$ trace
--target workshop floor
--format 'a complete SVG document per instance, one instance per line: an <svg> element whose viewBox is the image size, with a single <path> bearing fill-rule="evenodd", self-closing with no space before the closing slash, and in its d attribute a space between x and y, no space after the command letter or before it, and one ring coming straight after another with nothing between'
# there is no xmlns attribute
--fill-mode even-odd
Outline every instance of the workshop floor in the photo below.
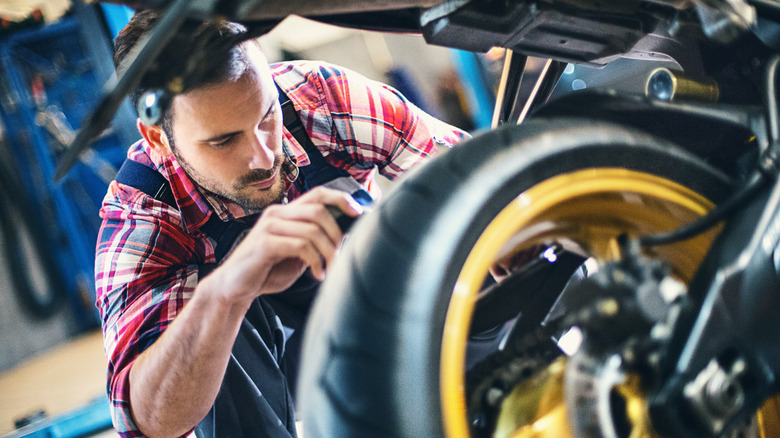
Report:
<svg viewBox="0 0 780 438"><path fill-rule="evenodd" d="M10 433L14 428L14 420L42 410L46 412L48 417L53 417L83 406L105 394L106 359L103 353L101 333L97 331L77 337L27 361L0 375L0 437ZM118 436L111 430L94 436L105 438Z"/></svg>

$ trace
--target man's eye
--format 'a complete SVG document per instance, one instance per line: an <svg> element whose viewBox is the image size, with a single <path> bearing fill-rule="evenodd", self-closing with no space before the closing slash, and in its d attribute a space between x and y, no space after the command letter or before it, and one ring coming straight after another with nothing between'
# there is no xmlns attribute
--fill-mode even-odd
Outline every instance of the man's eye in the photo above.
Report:
<svg viewBox="0 0 780 438"><path fill-rule="evenodd" d="M262 119L258 126L268 126L274 124L276 119L275 112L277 111L272 110L272 111L268 113L264 119Z"/></svg>
<svg viewBox="0 0 780 438"><path fill-rule="evenodd" d="M216 141L210 142L211 147L223 147L228 145L233 141L234 137L235 136L230 136L223 139Z"/></svg>

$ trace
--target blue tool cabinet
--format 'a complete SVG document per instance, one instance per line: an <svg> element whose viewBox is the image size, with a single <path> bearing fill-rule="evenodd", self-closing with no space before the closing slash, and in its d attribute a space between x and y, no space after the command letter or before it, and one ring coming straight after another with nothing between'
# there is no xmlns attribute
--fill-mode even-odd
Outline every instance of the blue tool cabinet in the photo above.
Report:
<svg viewBox="0 0 780 438"><path fill-rule="evenodd" d="M98 211L109 182L125 157L127 147L138 138L133 110L127 102L123 105L110 126L61 182L55 184L52 179L56 165L83 120L96 106L102 95L104 84L112 77L114 70L111 58L111 38L100 7L93 5L80 5L58 22L0 37L0 113L11 163L18 170L27 196L34 204L36 229L45 234L67 296L67 300L81 329L91 328L98 323L94 302L94 259L95 243L100 222Z"/></svg>

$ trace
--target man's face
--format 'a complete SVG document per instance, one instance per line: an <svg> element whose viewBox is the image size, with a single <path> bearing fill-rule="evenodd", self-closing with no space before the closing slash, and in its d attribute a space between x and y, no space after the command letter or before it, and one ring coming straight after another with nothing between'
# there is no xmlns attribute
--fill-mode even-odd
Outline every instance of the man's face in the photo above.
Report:
<svg viewBox="0 0 780 438"><path fill-rule="evenodd" d="M247 208L261 209L281 198L284 186L281 168L284 157L282 150L282 119L277 90L265 60L258 51L253 58L253 68L248 69L236 82L225 82L200 88L175 97L172 104L173 113L172 128L174 138L173 153L182 167L193 180L206 190L234 201Z"/></svg>

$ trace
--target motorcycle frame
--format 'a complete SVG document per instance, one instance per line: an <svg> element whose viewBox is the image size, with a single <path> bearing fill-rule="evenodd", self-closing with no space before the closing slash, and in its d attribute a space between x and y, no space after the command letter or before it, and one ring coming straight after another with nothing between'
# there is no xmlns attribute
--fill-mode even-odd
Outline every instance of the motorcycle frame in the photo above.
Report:
<svg viewBox="0 0 780 438"><path fill-rule="evenodd" d="M766 80L767 95L764 107L748 106L730 106L656 101L642 102L648 112L655 108L692 121L703 118L741 127L755 134L761 156L758 166L766 166L767 183L748 203L728 217L721 232L689 287L689 295L696 304L680 317L671 338L667 340L660 365L665 383L650 395L651 413L655 427L666 436L716 436L753 414L767 398L777 392L776 374L780 369L780 350L774 344L780 336L775 315L762 309L780 308L780 216L780 184L776 179L780 146L777 127L778 104L774 87L780 58L774 57L767 67ZM738 409L720 416L709 413L698 413L697 421L691 421L691 402L696 395L686 391L713 360L725 368L737 361L745 365L737 379L732 383L743 399ZM506 103L522 101L518 85L504 84L502 79L501 90L512 90L516 95L501 95L496 106L496 119L499 123L517 120L517 104L508 111ZM537 105L548 98L550 92L525 96L526 105ZM522 80L522 74L512 73L516 61L507 60L509 73L503 77L507 80ZM583 115L580 110L570 108L563 111L553 111L544 115ZM555 72L539 77L539 84L555 77ZM588 105L588 113L594 113L594 107Z"/></svg>
<svg viewBox="0 0 780 438"><path fill-rule="evenodd" d="M780 145L777 127L778 105L775 85L780 58L775 55L766 68L766 98L765 111L758 113L747 111L742 114L753 132L767 136L759 142L761 154L757 166L766 182L754 198L731 214L689 287L689 294L699 305L682 317L666 347L667 367L666 383L652 394L650 403L655 425L663 425L663 432L675 436L688 436L705 433L714 436L737 422L736 418L747 418L770 396L778 392L776 374L780 369L780 349L775 346L780 333L771 310L780 304L780 184L777 180L777 161ZM734 381L734 389L744 394L744 400L731 412L722 416L701 414L697 425L684 418L694 394L685 392L713 360L725 369L737 362L743 367Z"/></svg>
<svg viewBox="0 0 780 438"><path fill-rule="evenodd" d="M776 180L780 145L778 106L774 84L776 80L780 55L770 61L766 71L766 98L764 107L748 106L727 106L657 101L643 102L649 108L656 108L693 121L701 117L741 127L754 133L761 155L759 164L770 180L750 201L726 220L724 228L710 250L689 288L689 295L696 304L680 317L672 337L668 339L664 349L665 363L660 363L666 383L654 391L650 397L651 413L655 427L667 436L716 436L753 414L767 398L777 392L776 374L780 371L780 349L774 345L780 337L775 315L762 309L780 308L780 183ZM522 123L528 111L547 101L565 65L561 63L552 69L545 68L539 76L532 91L524 94L520 86L524 74L526 56L507 52L494 114L494 127L506 123ZM733 383L744 399L739 407L720 417L711 413L698 413L698 421L690 421L692 393L685 392L713 360L726 366L738 362L746 365ZM581 115L577 109L568 111L567 115Z"/></svg>

